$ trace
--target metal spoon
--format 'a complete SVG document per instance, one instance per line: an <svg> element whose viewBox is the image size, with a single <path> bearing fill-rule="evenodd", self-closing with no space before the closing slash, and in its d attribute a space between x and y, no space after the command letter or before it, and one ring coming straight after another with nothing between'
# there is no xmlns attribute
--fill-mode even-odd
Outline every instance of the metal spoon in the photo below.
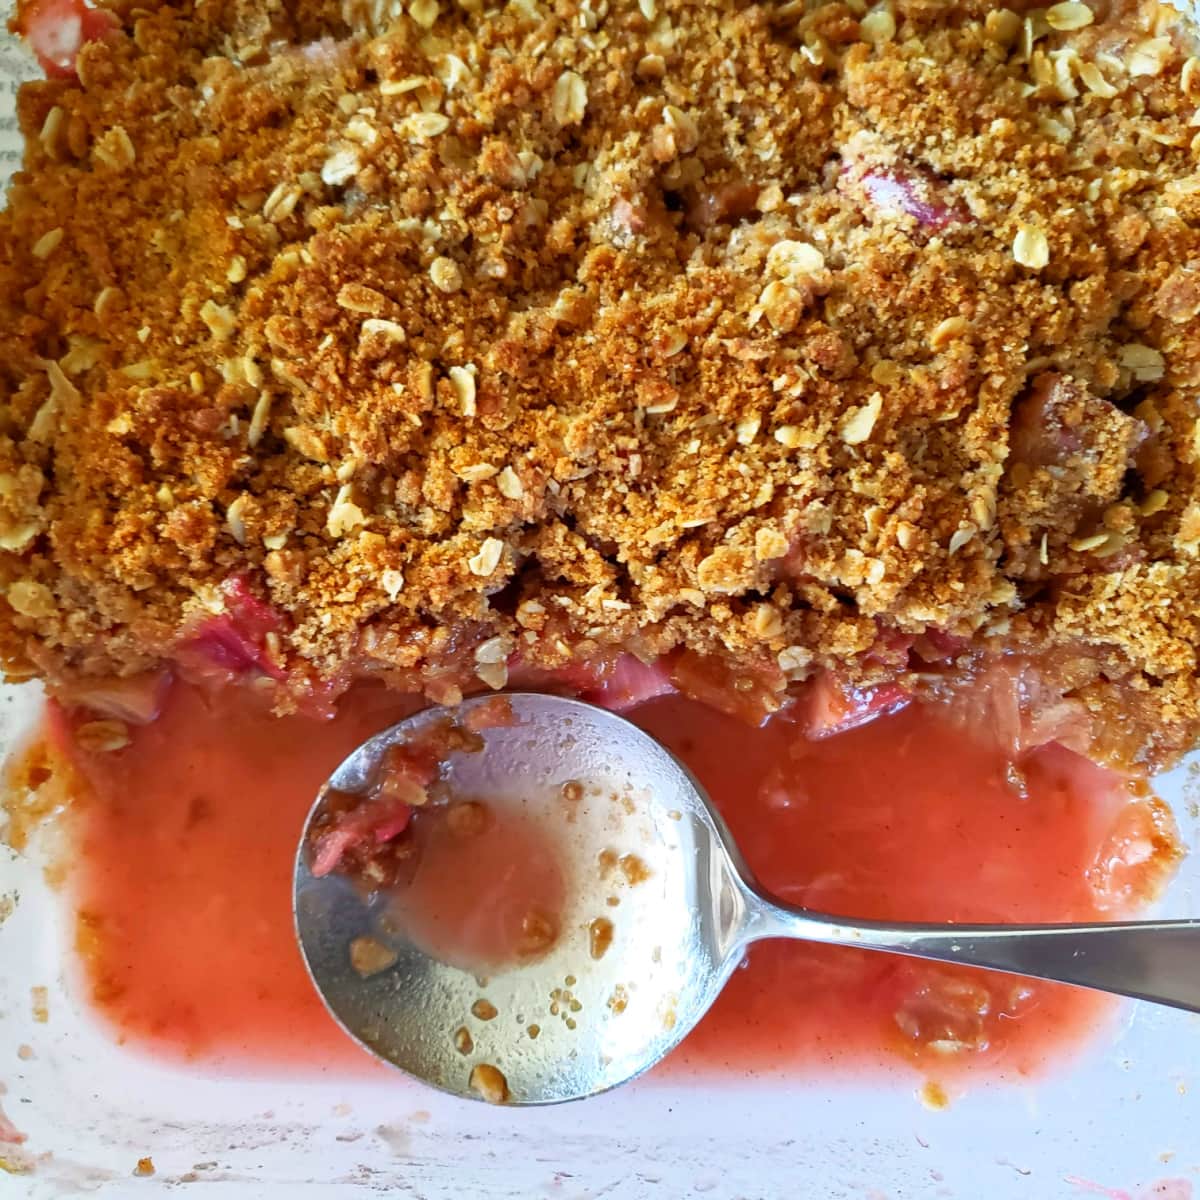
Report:
<svg viewBox="0 0 1200 1200"><path fill-rule="evenodd" d="M592 1096L640 1075L678 1045L709 1008L752 942L773 936L853 946L1008 971L1200 1011L1200 920L1030 927L906 924L847 919L787 906L768 897L750 874L724 823L688 770L650 736L611 711L547 694L510 694L516 725L484 731L483 752L451 754L442 768L452 791L514 806L556 834L571 895L558 941L544 958L483 976L436 960L401 933L380 928L379 909L337 873L313 878L302 838L294 876L294 914L303 957L326 1006L347 1032L380 1058L449 1093L479 1099L480 1063L501 1073L512 1105L546 1104ZM327 786L342 792L363 791L384 749L413 736L446 711L426 710L368 740L336 769ZM365 934L387 945L395 964L366 978L350 966L348 945ZM611 921L611 944L595 959L594 921ZM582 784L583 799L565 806L563 786ZM485 698L476 697L456 710L460 717ZM324 789L305 828L322 809Z"/></svg>

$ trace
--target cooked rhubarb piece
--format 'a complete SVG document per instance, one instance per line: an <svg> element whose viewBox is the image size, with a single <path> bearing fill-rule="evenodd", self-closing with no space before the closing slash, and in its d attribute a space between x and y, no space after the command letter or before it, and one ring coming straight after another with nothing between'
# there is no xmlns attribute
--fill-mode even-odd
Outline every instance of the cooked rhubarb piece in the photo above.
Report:
<svg viewBox="0 0 1200 1200"><path fill-rule="evenodd" d="M619 656L597 685L582 688L580 698L617 712L623 712L647 701L672 694L677 689L670 676L669 668L665 663L646 664L634 655L626 653Z"/></svg>
<svg viewBox="0 0 1200 1200"><path fill-rule="evenodd" d="M702 655L686 652L674 659L671 668L671 677L677 688L684 694L752 724L760 724L782 706L786 679L775 663L768 660L744 665L717 655Z"/></svg>
<svg viewBox="0 0 1200 1200"><path fill-rule="evenodd" d="M368 792L364 796L326 792L324 815L314 823L309 835L310 869L317 878L338 871L361 879L375 888L394 881L394 866L408 855L409 847L392 844L408 829L415 810L429 803L428 787L437 777L440 758L445 752L460 745L460 740L446 735L451 726L437 727L428 738L392 745L384 752Z"/></svg>
<svg viewBox="0 0 1200 1200"><path fill-rule="evenodd" d="M186 670L204 677L222 679L236 679L263 673L277 679L284 678L284 667L271 652L271 638L277 643L282 621L271 607L254 595L243 577L237 576L224 582L219 590L224 611L201 618L193 632L182 639L175 649L174 660Z"/></svg>
<svg viewBox="0 0 1200 1200"><path fill-rule="evenodd" d="M357 866L377 846L391 841L406 830L412 817L412 805L390 798L369 798L340 814L327 826L313 832L311 870L314 876L321 877L341 868L353 850L359 852L355 857Z"/></svg>
<svg viewBox="0 0 1200 1200"><path fill-rule="evenodd" d="M171 683L171 675L166 669L124 677L83 679L56 689L55 698L67 708L82 708L97 714L137 724L145 724L155 720L160 713Z"/></svg>
<svg viewBox="0 0 1200 1200"><path fill-rule="evenodd" d="M963 222L967 218L961 206L945 194L945 189L928 174L909 167L894 167L887 169L869 169L862 174L859 184L868 200L868 215L873 219L893 219L899 216L911 217L924 230L939 232Z"/></svg>
<svg viewBox="0 0 1200 1200"><path fill-rule="evenodd" d="M885 684L874 687L857 687L842 683L830 672L822 672L810 682L800 702L801 722L810 738L829 737L861 725L889 712L894 712L908 704L912 698L911 693L896 684Z"/></svg>
<svg viewBox="0 0 1200 1200"><path fill-rule="evenodd" d="M22 0L18 7L17 30L25 37L48 76L62 78L75 78L76 62L80 50L87 42L100 39L118 27L118 19L106 9L82 0Z"/></svg>

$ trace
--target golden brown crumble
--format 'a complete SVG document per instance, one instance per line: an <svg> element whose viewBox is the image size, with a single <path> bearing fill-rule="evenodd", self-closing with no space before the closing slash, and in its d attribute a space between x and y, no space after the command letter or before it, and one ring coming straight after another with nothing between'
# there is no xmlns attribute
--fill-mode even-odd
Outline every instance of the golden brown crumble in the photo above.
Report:
<svg viewBox="0 0 1200 1200"><path fill-rule="evenodd" d="M322 2L209 1L166 8L115 3L122 29L81 52L78 80L30 83L18 97L28 156L0 220L0 521L1 649L12 674L129 673L170 656L182 630L222 606L220 583L237 576L287 620L269 649L293 683L367 670L418 680L466 645L483 682L502 687L510 654L547 666L623 644L649 656L677 646L768 665L784 681L828 665L862 681L897 671L878 647L928 629L1039 650L1069 646L1094 664L1074 682L1093 707L1120 693L1174 751L1192 742L1197 715L1200 318L1200 67L1175 9L1150 2L999 9L984 0L692 5L673 0Z"/></svg>

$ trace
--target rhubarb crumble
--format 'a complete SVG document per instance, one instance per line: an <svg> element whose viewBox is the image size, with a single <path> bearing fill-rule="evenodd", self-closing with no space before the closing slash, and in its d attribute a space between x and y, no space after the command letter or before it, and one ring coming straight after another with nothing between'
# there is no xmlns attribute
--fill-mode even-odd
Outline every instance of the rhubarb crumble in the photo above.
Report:
<svg viewBox="0 0 1200 1200"><path fill-rule="evenodd" d="M153 712L146 689L165 672L251 680L281 711L327 702L364 675L450 703L467 689L553 683L583 691L681 689L757 720L801 694L833 725L1004 663L1023 720L1070 719L1077 744L1102 759L1151 769L1191 747L1200 725L1197 388L1200 384L1200 59L1176 9L1114 0L1001 9L980 0L696 5L667 0L329 2L148 5L31 0L17 20L49 73L17 98L27 154L0 218L0 586L0 648L8 673Z"/></svg>

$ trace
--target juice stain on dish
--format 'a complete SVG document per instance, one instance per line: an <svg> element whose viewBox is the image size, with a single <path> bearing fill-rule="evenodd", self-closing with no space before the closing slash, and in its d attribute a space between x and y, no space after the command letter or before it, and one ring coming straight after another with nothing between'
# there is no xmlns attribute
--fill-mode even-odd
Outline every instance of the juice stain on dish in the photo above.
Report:
<svg viewBox="0 0 1200 1200"><path fill-rule="evenodd" d="M79 857L71 882L79 919L82 972L94 1006L120 1039L159 1054L204 1063L380 1069L334 1025L307 978L293 935L290 905L293 856L309 805L330 769L360 741L413 711L411 701L365 687L345 697L334 720L272 717L237 689L215 698L176 683L161 716L115 753L84 753L70 739L69 722L57 721L58 738L91 788L77 810ZM1058 746L1038 751L1023 763L1024 789L1015 789L1003 750L971 737L932 710L915 707L823 741L807 741L785 717L755 729L692 701L672 696L642 705L631 716L686 761L714 797L761 882L789 902L856 916L939 921L1042 921L1112 919L1127 911L1166 836L1162 806L1131 794L1117 778ZM666 1067L771 1071L894 1061L898 1053L943 1076L958 1063L988 1063L1009 1075L1029 1072L1082 1040L1108 1009L1105 1000L1077 989L844 948L778 942L756 945L714 1008ZM553 907L556 882L547 876L547 905Z"/></svg>
<svg viewBox="0 0 1200 1200"><path fill-rule="evenodd" d="M958 727L937 710L915 706L829 739L808 742L781 719L755 731L697 704L653 702L639 714L639 723L685 760L717 801L749 865L766 888L788 902L821 911L885 920L1006 923L1112 920L1128 914L1175 850L1170 815L1154 797L1134 795L1117 776L1054 744L1022 760L1023 788L1016 789L1005 749ZM1027 1075L1082 1044L1115 1008L1113 999L1079 989L992 972L843 947L771 940L755 945L706 1018L670 1061L678 1067L786 1068L878 1060L883 1052L897 1053L944 1077L962 1066L985 1062L1006 1075Z"/></svg>
<svg viewBox="0 0 1200 1200"><path fill-rule="evenodd" d="M79 869L72 876L85 981L95 1007L119 1038L171 1058L219 1062L385 1070L341 1033L308 979L291 925L293 854L309 806L331 769L361 741L414 711L414 703L381 690L360 689L343 704L335 721L270 716L255 697L237 688L214 697L176 683L158 720L136 730L129 748L105 755L71 750L72 760L91 787L77 814Z"/></svg>

